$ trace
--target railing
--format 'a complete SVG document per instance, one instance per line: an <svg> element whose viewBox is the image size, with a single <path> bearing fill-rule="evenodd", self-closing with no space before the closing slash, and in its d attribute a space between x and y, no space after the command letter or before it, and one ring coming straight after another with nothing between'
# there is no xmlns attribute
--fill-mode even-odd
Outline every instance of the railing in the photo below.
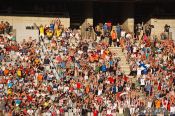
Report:
<svg viewBox="0 0 175 116"><path fill-rule="evenodd" d="M88 39L96 40L96 34L94 28L92 26L92 31L87 31L86 29L88 28L84 25L82 25L81 34L83 39L89 40Z"/></svg>
<svg viewBox="0 0 175 116"><path fill-rule="evenodd" d="M51 69L54 74L54 75L58 81L59 78L57 70L56 71L57 68L53 62L53 59L51 58L49 58L50 62ZM42 48L41 55L45 56L44 55L44 54L46 51L46 47L43 41L42 43L41 41L42 45L41 43Z"/></svg>

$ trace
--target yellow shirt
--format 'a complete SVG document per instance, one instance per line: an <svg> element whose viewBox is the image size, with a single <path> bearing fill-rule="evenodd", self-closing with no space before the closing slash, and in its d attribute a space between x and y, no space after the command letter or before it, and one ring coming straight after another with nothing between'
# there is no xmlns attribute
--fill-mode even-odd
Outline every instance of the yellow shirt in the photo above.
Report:
<svg viewBox="0 0 175 116"><path fill-rule="evenodd" d="M50 104L47 102L45 102L44 105L46 107Z"/></svg>
<svg viewBox="0 0 175 116"><path fill-rule="evenodd" d="M56 31L55 32L57 37L59 37L60 36L62 31L60 30L62 29L56 29Z"/></svg>
<svg viewBox="0 0 175 116"><path fill-rule="evenodd" d="M21 70L17 70L17 76L21 77Z"/></svg>
<svg viewBox="0 0 175 116"><path fill-rule="evenodd" d="M8 95L11 95L12 93L12 89L8 89L7 92Z"/></svg>
<svg viewBox="0 0 175 116"><path fill-rule="evenodd" d="M50 37L52 36L52 32L47 32L47 36Z"/></svg>
<svg viewBox="0 0 175 116"><path fill-rule="evenodd" d="M35 59L35 63L38 64L40 63L40 60L39 59Z"/></svg>
<svg viewBox="0 0 175 116"><path fill-rule="evenodd" d="M40 34L44 34L44 27L41 27L39 28Z"/></svg>

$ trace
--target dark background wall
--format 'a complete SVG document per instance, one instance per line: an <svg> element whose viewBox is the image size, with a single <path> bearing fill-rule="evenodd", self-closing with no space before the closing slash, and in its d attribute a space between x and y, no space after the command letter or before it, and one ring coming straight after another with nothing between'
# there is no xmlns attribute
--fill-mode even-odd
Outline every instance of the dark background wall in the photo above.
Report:
<svg viewBox="0 0 175 116"><path fill-rule="evenodd" d="M110 21L115 23L124 21L124 16L128 17L129 15L124 15L129 12L133 15L130 16L131 17L135 18L135 23L144 21L145 22L150 18L174 18L175 16L175 10L174 6L175 4L175 0L1 0L0 3L0 15L15 15L36 16L41 16L56 17L54 16L63 17L69 17L71 18L71 22L79 22L83 21L86 16L85 17L85 12L87 12L86 6L86 2L84 1L93 1L92 4L93 5L92 9L89 9L89 12L93 12L92 18L93 17L94 19L94 23ZM127 6L130 6L132 3L133 10L128 9Z"/></svg>

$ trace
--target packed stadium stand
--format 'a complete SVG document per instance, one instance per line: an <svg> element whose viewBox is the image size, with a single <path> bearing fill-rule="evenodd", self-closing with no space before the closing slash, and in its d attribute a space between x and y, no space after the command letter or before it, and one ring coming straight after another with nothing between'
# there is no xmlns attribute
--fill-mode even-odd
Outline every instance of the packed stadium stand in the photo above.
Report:
<svg viewBox="0 0 175 116"><path fill-rule="evenodd" d="M175 116L175 19L174 0L85 0L1 0L0 3L0 94L0 116Z"/></svg>

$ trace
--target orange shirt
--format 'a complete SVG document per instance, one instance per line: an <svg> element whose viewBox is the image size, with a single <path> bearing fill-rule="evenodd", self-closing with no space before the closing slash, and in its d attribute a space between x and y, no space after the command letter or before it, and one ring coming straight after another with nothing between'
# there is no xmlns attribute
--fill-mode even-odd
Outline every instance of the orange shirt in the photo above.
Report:
<svg viewBox="0 0 175 116"><path fill-rule="evenodd" d="M161 101L160 100L156 100L155 102L156 108L160 108L161 106Z"/></svg>
<svg viewBox="0 0 175 116"><path fill-rule="evenodd" d="M4 70L4 75L8 75L9 74L9 70L7 69Z"/></svg>
<svg viewBox="0 0 175 116"><path fill-rule="evenodd" d="M94 62L94 57L92 56L89 57L90 62Z"/></svg>
<svg viewBox="0 0 175 116"><path fill-rule="evenodd" d="M104 52L101 57L103 59L107 58L106 57L106 54Z"/></svg>
<svg viewBox="0 0 175 116"><path fill-rule="evenodd" d="M111 37L112 35L112 40L118 39L117 38L117 34L114 32L112 32Z"/></svg>
<svg viewBox="0 0 175 116"><path fill-rule="evenodd" d="M94 58L97 62L99 57L97 53Z"/></svg>
<svg viewBox="0 0 175 116"><path fill-rule="evenodd" d="M37 81L42 81L43 77L42 74L39 74L37 78L39 80Z"/></svg>
<svg viewBox="0 0 175 116"><path fill-rule="evenodd" d="M89 86L87 86L86 89L86 93L88 94L90 90Z"/></svg>

